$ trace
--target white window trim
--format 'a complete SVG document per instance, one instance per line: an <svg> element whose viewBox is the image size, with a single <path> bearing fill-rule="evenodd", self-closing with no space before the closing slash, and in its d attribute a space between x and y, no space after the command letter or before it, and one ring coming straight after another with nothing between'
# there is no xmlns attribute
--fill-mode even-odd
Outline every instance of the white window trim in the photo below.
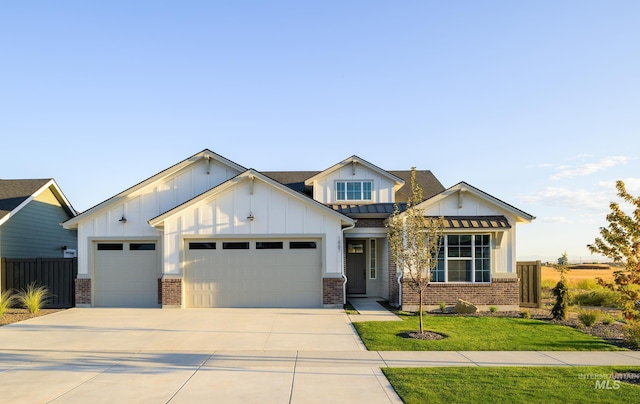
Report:
<svg viewBox="0 0 640 404"><path fill-rule="evenodd" d="M363 202L368 203L374 201L374 180L336 180L334 185L335 199L336 202L345 202L354 203ZM361 183L361 188L360 192L361 199L355 199L351 200L349 199L339 199L338 184L343 182L345 185L345 198L346 198L347 194L346 185L348 183ZM371 199L363 199L364 195L364 183L371 183Z"/></svg>
<svg viewBox="0 0 640 404"><path fill-rule="evenodd" d="M489 284L492 282L492 278L494 261L493 250L494 248L492 242L494 238L490 233L444 233L444 243L441 247L444 251L445 254L444 259L444 281L431 281L434 283L445 284L443 283L456 284ZM479 235L486 235L490 237L488 246L491 250L490 258L490 267L489 282L475 282L475 236ZM472 243L471 247L472 255L471 257L456 257L448 258L447 254L448 242L448 235L468 235L472 236ZM463 261L471 261L471 281L448 281L448 264L450 260Z"/></svg>
<svg viewBox="0 0 640 404"><path fill-rule="evenodd" d="M368 270L368 277L373 280L377 278L378 271L377 258L377 250L378 248L376 239L369 239L368 244L369 244L368 249L369 253L368 265L367 264ZM372 245L373 247L373 253L372 250ZM373 277L372 275L373 272Z"/></svg>

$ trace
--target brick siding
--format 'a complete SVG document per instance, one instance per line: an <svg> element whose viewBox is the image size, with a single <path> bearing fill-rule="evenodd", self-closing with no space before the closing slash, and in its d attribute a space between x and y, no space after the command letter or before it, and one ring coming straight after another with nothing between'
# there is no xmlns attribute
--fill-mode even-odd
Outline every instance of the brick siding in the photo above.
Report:
<svg viewBox="0 0 640 404"><path fill-rule="evenodd" d="M519 284L517 278L506 278L502 279L494 279L490 284L465 284L443 283L430 283L428 286L424 296L424 305L437 305L442 302L448 305L454 305L458 299L462 299L478 305L515 306L519 305ZM403 279L403 291L402 295L403 305L418 305L418 294L408 283L408 281Z"/></svg>
<svg viewBox="0 0 640 404"><path fill-rule="evenodd" d="M364 227L371 228L376 228L385 227L385 218L359 218L356 223L356 228L360 228Z"/></svg>
<svg viewBox="0 0 640 404"><path fill-rule="evenodd" d="M176 278L168 278L162 279L158 279L158 303L164 306L181 306L182 298L182 279Z"/></svg>
<svg viewBox="0 0 640 404"><path fill-rule="evenodd" d="M91 279L81 278L83 279L75 279L75 301L76 305L91 305Z"/></svg>
<svg viewBox="0 0 640 404"><path fill-rule="evenodd" d="M343 286L344 282L343 278L323 278L323 305L343 305L344 303Z"/></svg>
<svg viewBox="0 0 640 404"><path fill-rule="evenodd" d="M389 296L388 300L390 304L395 305L399 305L399 287L397 279L398 273L397 275L397 270L395 262L394 262L389 251L388 266L388 278L389 292Z"/></svg>

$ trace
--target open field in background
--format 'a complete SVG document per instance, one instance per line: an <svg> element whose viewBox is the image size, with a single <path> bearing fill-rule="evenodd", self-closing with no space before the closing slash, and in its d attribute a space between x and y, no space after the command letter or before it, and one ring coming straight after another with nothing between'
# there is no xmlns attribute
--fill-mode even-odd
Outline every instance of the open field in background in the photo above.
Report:
<svg viewBox="0 0 640 404"><path fill-rule="evenodd" d="M613 280L613 272L618 268L614 268L607 265L598 265L599 269L572 269L565 275L570 284L578 282L587 279L595 280L597 277L608 280ZM552 281L556 284L560 279L560 273L552 267L542 266L541 275L543 282L546 280Z"/></svg>

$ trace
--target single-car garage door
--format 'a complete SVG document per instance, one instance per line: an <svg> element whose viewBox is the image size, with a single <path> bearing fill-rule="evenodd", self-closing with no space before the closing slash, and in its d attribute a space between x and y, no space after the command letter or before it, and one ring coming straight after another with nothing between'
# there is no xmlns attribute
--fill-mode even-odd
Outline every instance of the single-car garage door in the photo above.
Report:
<svg viewBox="0 0 640 404"><path fill-rule="evenodd" d="M93 305L99 307L158 307L158 287L159 269L158 254L155 242L113 242L96 242L94 249L94 278L92 285L94 290L93 299Z"/></svg>
<svg viewBox="0 0 640 404"><path fill-rule="evenodd" d="M186 242L185 285L186 307L321 307L321 249L319 240L263 239L265 240L190 240Z"/></svg>

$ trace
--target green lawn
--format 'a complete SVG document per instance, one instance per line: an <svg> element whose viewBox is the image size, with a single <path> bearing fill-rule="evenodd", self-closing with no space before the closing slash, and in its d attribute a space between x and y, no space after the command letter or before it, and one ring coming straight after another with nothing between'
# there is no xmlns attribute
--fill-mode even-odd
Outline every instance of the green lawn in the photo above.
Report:
<svg viewBox="0 0 640 404"><path fill-rule="evenodd" d="M406 404L417 403L510 403L640 403L640 387L619 381L625 378L629 379L640 376L640 367L500 367L496 368L482 367L448 367L444 368L384 368L383 371L395 390Z"/></svg>
<svg viewBox="0 0 640 404"><path fill-rule="evenodd" d="M520 351L546 350L551 351L575 351L623 350L600 339L566 326L555 325L540 320L500 317L439 316L425 316L425 329L431 331L446 335L445 339L429 341L398 337L402 333L418 330L418 318L414 316L401 316L404 321L388 322L369 322L353 323L368 350L392 351L416 351L427 350L450 351L458 350L479 351L493 350Z"/></svg>

